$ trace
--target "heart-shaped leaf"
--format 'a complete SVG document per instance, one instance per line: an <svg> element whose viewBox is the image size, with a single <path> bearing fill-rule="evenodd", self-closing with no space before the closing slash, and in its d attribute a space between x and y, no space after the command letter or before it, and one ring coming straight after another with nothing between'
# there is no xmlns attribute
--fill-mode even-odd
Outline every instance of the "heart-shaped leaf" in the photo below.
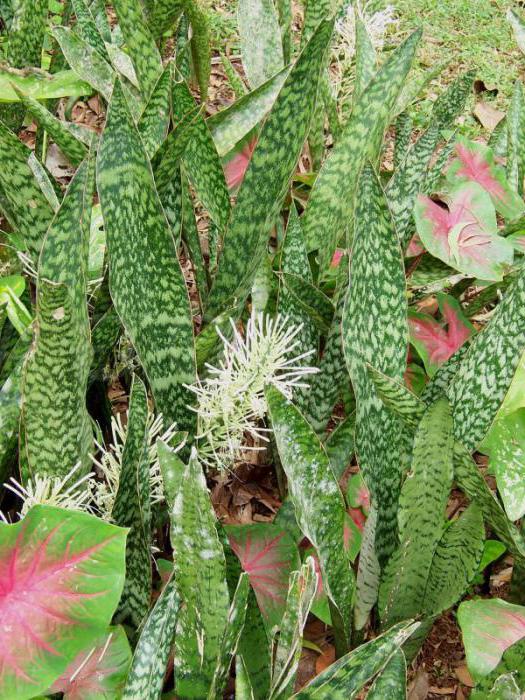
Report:
<svg viewBox="0 0 525 700"><path fill-rule="evenodd" d="M474 182L479 184L490 196L497 210L506 218L514 219L522 214L525 209L525 204L519 195L511 189L507 181L504 168L496 164L492 150L487 146L480 143L469 141L463 138L458 138L455 148L457 158L453 160L446 173L447 178L451 183L464 182Z"/></svg>
<svg viewBox="0 0 525 700"><path fill-rule="evenodd" d="M0 524L0 668L0 697L16 699L31 698L48 688L82 649L86 649L109 624L121 594L124 581L126 530L106 523L90 515L47 506L34 506L22 521L12 525Z"/></svg>
<svg viewBox="0 0 525 700"><path fill-rule="evenodd" d="M243 570L247 573L262 614L270 629L275 625L280 623L285 610L289 576L292 571L299 569L300 565L298 550L292 538L278 527L270 523L258 523L258 524L226 526L226 530L232 549L239 559Z"/></svg>
<svg viewBox="0 0 525 700"><path fill-rule="evenodd" d="M414 212L418 233L427 250L434 256L468 276L480 277L485 280L501 280L513 261L513 248L511 243L497 234L497 225L494 207L489 196L477 182L470 182L454 187L445 197L445 206L440 205L424 195L419 195Z"/></svg>
<svg viewBox="0 0 525 700"><path fill-rule="evenodd" d="M64 693L64 700L104 700L108 698L119 697L124 686L131 659L131 652L128 640L124 629L119 626L102 632L93 642L91 646L81 652L77 656L51 688L49 693Z"/></svg>
<svg viewBox="0 0 525 700"><path fill-rule="evenodd" d="M462 311L460 304L452 297L445 294L438 294L438 303L444 324L439 322L431 315L409 310L408 322L409 321L410 340L422 359L429 376L433 376L439 367L443 364L462 346L475 330L473 325L467 320Z"/></svg>
<svg viewBox="0 0 525 700"><path fill-rule="evenodd" d="M462 632L468 667L475 680L488 674L498 665L505 650L525 636L525 607L511 604L497 598L495 599L481 599L465 601L458 608L458 619Z"/></svg>

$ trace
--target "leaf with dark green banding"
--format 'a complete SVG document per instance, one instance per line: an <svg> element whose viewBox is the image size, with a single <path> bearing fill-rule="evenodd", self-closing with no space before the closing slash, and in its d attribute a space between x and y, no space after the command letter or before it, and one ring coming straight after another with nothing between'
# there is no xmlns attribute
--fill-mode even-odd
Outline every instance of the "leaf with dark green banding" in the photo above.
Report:
<svg viewBox="0 0 525 700"><path fill-rule="evenodd" d="M109 63L111 62L106 47L104 40L100 33L90 8L85 0L71 0L71 5L76 17L76 28L79 35L89 44Z"/></svg>
<svg viewBox="0 0 525 700"><path fill-rule="evenodd" d="M257 599L258 604L268 629L270 630L281 621L285 608L289 577L292 571L297 570L300 564L299 554L295 543L287 533L272 523L252 523L254 524L224 526L231 548L240 561L242 569L246 572Z"/></svg>
<svg viewBox="0 0 525 700"><path fill-rule="evenodd" d="M179 20L184 8L184 0L156 0L148 17L148 24L155 40L158 41L166 31L170 29Z"/></svg>
<svg viewBox="0 0 525 700"><path fill-rule="evenodd" d="M105 629L91 643L87 649L82 650L48 691L52 693L63 693L64 700L102 700L109 697L120 697L125 683L131 660L131 649L123 627L118 626Z"/></svg>
<svg viewBox="0 0 525 700"><path fill-rule="evenodd" d="M490 673L498 664L504 651L517 642L525 637L525 607L518 605L514 605L495 597L494 599L478 599L465 601L458 607L458 619L462 632L468 667L474 679L476 680Z"/></svg>
<svg viewBox="0 0 525 700"><path fill-rule="evenodd" d="M391 112L410 67L421 35L418 31L396 50L372 80L357 102L339 140L324 164L313 187L305 214L304 229L308 250L320 249L324 252L324 260L329 264L339 238L347 222L351 221L359 174L367 159L376 162Z"/></svg>
<svg viewBox="0 0 525 700"><path fill-rule="evenodd" d="M79 168L49 229L43 245L38 267L37 308L34 342L25 366L22 387L22 418L25 429L24 441L21 446L30 474L45 473L54 476L65 475L80 461L83 469L88 470L92 436L85 396L92 355L86 293L86 271L94 179L93 162L86 161Z"/></svg>
<svg viewBox="0 0 525 700"><path fill-rule="evenodd" d="M238 655L242 657L250 683L250 687L255 700L267 700L270 686L270 672L269 668L270 652L269 642L266 630L253 590L250 590L244 630L239 643Z"/></svg>
<svg viewBox="0 0 525 700"><path fill-rule="evenodd" d="M35 264L38 258L44 237L53 217L54 212L37 183L28 162L31 152L9 129L0 123L0 157L3 162L9 162L9 168L0 168L0 185L1 191L0 206L4 215L18 235L24 240L28 250Z"/></svg>
<svg viewBox="0 0 525 700"><path fill-rule="evenodd" d="M333 22L323 22L301 54L282 88L271 112L264 125L238 195L231 222L225 234L223 250L214 282L208 301L207 318L211 319L236 300L243 300L249 293L254 276L266 247L270 231L275 222L299 157L308 129L321 68L333 27Z"/></svg>
<svg viewBox="0 0 525 700"><path fill-rule="evenodd" d="M523 197L523 192L524 169L525 167L524 158L525 136L525 105L522 84L519 79L515 83L514 89L506 119L507 129L507 153L506 172L508 182L513 191Z"/></svg>
<svg viewBox="0 0 525 700"><path fill-rule="evenodd" d="M206 122L210 130L220 157L224 157L248 134L257 126L271 109L284 83L289 72L288 67L255 90L243 96L229 107L214 114Z"/></svg>
<svg viewBox="0 0 525 700"><path fill-rule="evenodd" d="M93 357L90 369L89 378L89 383L102 378L104 370L119 337L122 329L120 319L112 304L92 329L91 342L93 349Z"/></svg>
<svg viewBox="0 0 525 700"><path fill-rule="evenodd" d="M200 307L202 309L203 301L206 299L208 290L208 282L207 267L202 248L200 236L195 215L194 206L186 173L186 171L183 166L181 173L181 178L182 190L181 194L182 202L182 238L185 245L192 264Z"/></svg>
<svg viewBox="0 0 525 700"><path fill-rule="evenodd" d="M303 31L301 38L301 45L303 46L309 41L321 22L323 20L327 19L336 8L336 4L335 0L307 0L304 15Z"/></svg>
<svg viewBox="0 0 525 700"><path fill-rule="evenodd" d="M300 276L283 272L281 278L283 284L298 306L313 322L320 332L328 332L334 315L334 308L332 303L328 297L316 287Z"/></svg>
<svg viewBox="0 0 525 700"><path fill-rule="evenodd" d="M126 441L123 450L119 485L111 515L116 524L129 528L126 551L126 579L118 613L119 620L130 619L133 625L138 628L148 612L151 597L152 579L150 556L151 522L148 446L148 404L145 386L138 377L134 376L131 391Z"/></svg>
<svg viewBox="0 0 525 700"><path fill-rule="evenodd" d="M350 276L352 281L347 295L342 324L343 349L357 400L356 425L356 451L360 467L378 511L376 546L379 559L383 566L397 544L397 502L401 483L402 461L402 429L398 418L386 409L376 392L367 370L367 363L381 364L377 369L401 383L405 370L408 335L405 274L402 254L381 186L372 167L368 165L361 175L356 203L353 246ZM371 304L363 304L363 299L373 300Z"/></svg>
<svg viewBox="0 0 525 700"><path fill-rule="evenodd" d="M376 72L377 66L377 54L366 25L358 15L356 19L355 36L356 47L355 48L356 60L354 92L352 98L355 102L366 88L371 81Z"/></svg>
<svg viewBox="0 0 525 700"><path fill-rule="evenodd" d="M125 688L121 700L158 700L163 687L165 675L170 653L172 648L180 602L176 585L172 576L165 586L155 605L151 611L142 629L133 657Z"/></svg>
<svg viewBox="0 0 525 700"><path fill-rule="evenodd" d="M489 323L474 339L447 390L453 411L456 439L472 452L487 433L508 390L525 347L523 332L525 325L525 272L522 270L497 307Z"/></svg>
<svg viewBox="0 0 525 700"><path fill-rule="evenodd" d="M481 510L476 504L472 504L464 511L460 517L448 526L438 544L433 557L422 605L422 610L429 615L437 615L450 608L458 602L468 588L477 572L482 555L485 533Z"/></svg>
<svg viewBox="0 0 525 700"><path fill-rule="evenodd" d="M48 109L39 102L17 90L16 86L13 86L20 98L21 102L25 108L37 122L47 133L73 165L77 165L86 157L87 149L64 124L64 122L55 117Z"/></svg>
<svg viewBox="0 0 525 700"><path fill-rule="evenodd" d="M196 190L197 195L215 223L220 229L224 229L230 217L230 200L222 166L211 135L203 117L199 114L195 118L190 127L187 145L184 151L183 160L189 177ZM173 118L176 125L183 120L196 109L195 101L185 83L176 83L173 87Z"/></svg>
<svg viewBox="0 0 525 700"><path fill-rule="evenodd" d="M426 386L420 397L422 401L429 405L442 395L446 394L447 388L455 375L462 360L469 348L469 344L464 344L442 365L438 369Z"/></svg>
<svg viewBox="0 0 525 700"><path fill-rule="evenodd" d="M195 450L193 450L171 512L171 541L174 551L174 574L182 606L177 625L175 655L176 696L200 698L206 697L212 682L220 650L229 608L229 597L227 585L224 552L217 533L215 517L200 464Z"/></svg>
<svg viewBox="0 0 525 700"><path fill-rule="evenodd" d="M235 698L238 700L256 700L247 667L243 657L239 653L236 657L235 670Z"/></svg>
<svg viewBox="0 0 525 700"><path fill-rule="evenodd" d="M21 360L3 384L0 390L0 478L3 482L8 476L6 471L15 451L17 441L20 416L21 400L20 384L22 365Z"/></svg>
<svg viewBox="0 0 525 700"><path fill-rule="evenodd" d="M349 383L348 373L343 352L341 328L345 298L345 294L341 292L337 301L334 315L319 364L319 372L310 380L309 401L306 415L310 423L319 435L323 434L330 418L335 404L342 388Z"/></svg>
<svg viewBox="0 0 525 700"><path fill-rule="evenodd" d="M437 99L434 104L432 112L432 118L438 125L440 130L449 129L457 117L463 113L467 99L471 93L476 73L475 71L469 71L464 74L457 77L447 89Z"/></svg>
<svg viewBox="0 0 525 700"><path fill-rule="evenodd" d="M324 584L328 594L340 616L341 632L348 638L353 595L355 583L351 567L343 547L345 507L343 498L324 448L309 424L294 406L288 402L281 393L271 386L266 391L270 417L283 467L288 479L290 496L295 508L296 517L301 530L318 552Z"/></svg>
<svg viewBox="0 0 525 700"><path fill-rule="evenodd" d="M0 559L2 563L2 626L0 630L0 697L5 698L31 698L47 689L65 670L78 653L90 645L109 624L121 593L124 580L124 559L126 531L87 514L48 506L36 505L31 508L24 519L14 524L0 523Z"/></svg>
<svg viewBox="0 0 525 700"><path fill-rule="evenodd" d="M370 378L374 385L377 395L387 407L403 419L403 422L414 428L416 428L425 411L425 403L415 394L403 384L380 372L368 364L367 369Z"/></svg>
<svg viewBox="0 0 525 700"><path fill-rule="evenodd" d="M196 418L187 406L192 404L191 394L183 384L192 384L195 378L195 363L193 333L188 295L168 223L158 197L150 165L127 106L120 84L116 83L98 153L97 170L97 184L104 219L110 263L110 290L115 307L136 350L150 383L158 411L162 413L168 424L176 421L180 430L191 430Z"/></svg>
<svg viewBox="0 0 525 700"><path fill-rule="evenodd" d="M324 443L325 448L330 460L332 468L337 479L341 478L346 468L350 464L354 451L355 421L355 412L348 416L329 434Z"/></svg>
<svg viewBox="0 0 525 700"><path fill-rule="evenodd" d="M379 591L379 609L383 628L402 620L417 616L420 612L435 551L444 529L444 515L453 479L453 424L448 402L443 399L432 405L423 416L415 438L410 474L404 482L399 499L399 516L400 544L386 566Z"/></svg>
<svg viewBox="0 0 525 700"><path fill-rule="evenodd" d="M386 193L396 228L402 250L405 251L415 231L415 226L413 220L413 210L415 201L433 153L439 140L440 132L437 123L433 123L419 138L417 142L412 145L403 162L395 171L386 189Z"/></svg>
<svg viewBox="0 0 525 700"><path fill-rule="evenodd" d="M110 100L113 83L115 76L112 66L89 44L77 34L69 28L60 26L52 28L51 33L58 43L69 65L78 76L100 93L106 100Z"/></svg>
<svg viewBox="0 0 525 700"><path fill-rule="evenodd" d="M292 25L293 17L292 4L290 0L276 0L275 5L276 5L281 33L283 50L283 59L286 66L291 61L292 47Z"/></svg>
<svg viewBox="0 0 525 700"><path fill-rule="evenodd" d="M275 700L279 698L288 697L293 690L296 675L302 650L302 636L309 612L315 596L317 584L317 577L313 558L309 557L300 570L291 574L286 604L286 608L278 629L274 634L272 640L272 651L271 686L268 700Z"/></svg>
<svg viewBox="0 0 525 700"><path fill-rule="evenodd" d="M171 74L172 68L169 64L161 74L156 83L139 121L137 125L147 156L151 160L157 152L167 136L171 115Z"/></svg>
<svg viewBox="0 0 525 700"><path fill-rule="evenodd" d="M273 0L239 0L237 15L242 62L248 82L252 89L257 88L277 73L284 67L283 48L278 16Z"/></svg>
<svg viewBox="0 0 525 700"><path fill-rule="evenodd" d="M214 700L219 697L223 696L225 686L227 682L232 662L235 656L244 625L248 600L248 596L250 588L247 574L241 574L233 598L225 624L225 629L220 645L220 650L218 659L211 686L208 695L208 700Z"/></svg>
<svg viewBox="0 0 525 700"><path fill-rule="evenodd" d="M22 69L32 66L40 67L42 50L46 28L46 22L48 11L48 4L46 0L22 0L12 4L13 14L9 31L9 39L7 47L7 59L11 66Z"/></svg>
<svg viewBox="0 0 525 700"><path fill-rule="evenodd" d="M394 172L399 168L405 159L411 145L412 139L413 120L407 112L403 112L396 118L395 124L394 161Z"/></svg>
<svg viewBox="0 0 525 700"><path fill-rule="evenodd" d="M374 682L367 695L367 700L400 700L406 700L406 676L407 672L406 661L403 651L399 648L394 654L383 669Z"/></svg>
<svg viewBox="0 0 525 700"><path fill-rule="evenodd" d="M202 0L184 0L184 9L192 28L192 33L190 46L194 71L198 82L201 102L204 103L207 99L209 79L211 72L211 43L210 28L205 6Z"/></svg>
<svg viewBox="0 0 525 700"><path fill-rule="evenodd" d="M297 700L306 700L310 698L317 700L342 700L356 697L357 693L379 672L386 666L391 658L418 627L420 623L404 622L397 625L368 643L362 645L336 661L298 693L292 697Z"/></svg>
<svg viewBox="0 0 525 700"><path fill-rule="evenodd" d="M139 0L114 0L113 5L116 12L120 29L130 56L134 65L143 98L148 99L152 92L162 70L162 62L161 57L145 18L142 5Z"/></svg>

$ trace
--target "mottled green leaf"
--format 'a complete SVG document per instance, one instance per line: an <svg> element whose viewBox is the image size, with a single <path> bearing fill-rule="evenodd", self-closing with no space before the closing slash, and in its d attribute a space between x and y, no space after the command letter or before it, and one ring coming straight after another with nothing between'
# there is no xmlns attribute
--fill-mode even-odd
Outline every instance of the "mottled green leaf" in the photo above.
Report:
<svg viewBox="0 0 525 700"><path fill-rule="evenodd" d="M184 0L184 6L185 12L191 25L192 33L190 46L193 65L199 87L201 102L203 103L207 100L208 86L211 70L211 43L210 28L205 6L202 0Z"/></svg>
<svg viewBox="0 0 525 700"><path fill-rule="evenodd" d="M6 469L13 456L14 451L18 438L18 431L20 415L21 399L20 385L21 369L21 361L3 384L0 390L0 478L3 482L7 477Z"/></svg>
<svg viewBox="0 0 525 700"><path fill-rule="evenodd" d="M275 388L269 387L266 392L272 426L283 467L288 479L290 496L295 508L298 525L317 551L327 592L339 614L343 635L348 638L354 586L354 577L349 561L342 547L345 511L343 498L333 472L327 455L317 436L298 410L283 397Z"/></svg>
<svg viewBox="0 0 525 700"><path fill-rule="evenodd" d="M406 157L411 145L413 124L413 120L408 112L402 112L397 118L395 122L395 131L394 154L393 158L394 162L394 172L402 164Z"/></svg>
<svg viewBox="0 0 525 700"><path fill-rule="evenodd" d="M113 0L113 6L117 15L119 26L129 53L134 65L143 98L148 99L152 93L162 69L161 57L145 18L142 3L138 0Z"/></svg>
<svg viewBox="0 0 525 700"><path fill-rule="evenodd" d="M221 229L225 228L230 216L230 200L222 166L211 135L206 123L201 115L197 115L189 128L188 141L183 155L183 159L188 176L195 188L197 195L215 223ZM178 83L173 86L173 117L176 125L196 108L195 101L185 83Z"/></svg>
<svg viewBox="0 0 525 700"><path fill-rule="evenodd" d="M85 399L89 371L92 355L86 296L86 275L89 233L93 191L93 163L86 161L79 168L49 229L43 245L38 268L37 306L34 342L25 366L22 389L23 398L22 417L25 429L24 441L21 446L30 474L43 473L56 476L65 475L80 461L87 471L89 464L88 453L91 448L91 429Z"/></svg>
<svg viewBox="0 0 525 700"><path fill-rule="evenodd" d="M404 622L393 627L385 633L365 644L358 647L345 656L339 659L320 674L301 691L292 697L298 700L305 700L309 698L317 700L339 700L355 698L360 690L379 672L386 666L388 662L401 646L418 627L420 623Z"/></svg>
<svg viewBox="0 0 525 700"><path fill-rule="evenodd" d="M255 90L247 94L235 102L229 107L214 114L206 121L212 135L218 152L221 158L228 153L248 134L257 126L271 109L289 73L289 69L285 69Z"/></svg>
<svg viewBox="0 0 525 700"><path fill-rule="evenodd" d="M523 182L525 174L525 104L521 80L517 80L515 85L506 120L507 126L507 154L506 171L508 183L514 191L523 197Z"/></svg>
<svg viewBox="0 0 525 700"><path fill-rule="evenodd" d="M468 71L455 79L447 89L438 97L433 106L432 117L441 130L450 128L456 118L460 116L464 110L467 99L471 93L476 71Z"/></svg>
<svg viewBox="0 0 525 700"><path fill-rule="evenodd" d="M525 274L522 270L516 280L506 293L484 330L477 334L449 386L447 392L453 409L456 439L470 450L474 450L488 432L512 380L525 346L522 330L525 324Z"/></svg>
<svg viewBox="0 0 525 700"><path fill-rule="evenodd" d="M244 626L247 606L248 596L250 588L248 578L246 574L241 574L233 598L225 624L225 628L221 642L219 655L212 682L211 687L208 693L208 700L214 700L223 696L225 686L227 682L231 665L236 653L240 637Z"/></svg>
<svg viewBox="0 0 525 700"><path fill-rule="evenodd" d="M253 278L266 247L269 233L276 219L302 148L310 120L320 70L333 27L333 22L324 22L304 49L282 88L271 112L265 123L239 192L231 223L226 232L218 269L208 301L207 316L210 320L236 299L244 299L249 292Z"/></svg>
<svg viewBox="0 0 525 700"><path fill-rule="evenodd" d="M73 96L78 97L89 94L92 90L89 84L82 81L72 70L65 70L52 74L41 71L21 75L19 71L15 72L4 66L0 71L0 103L18 101L19 97L14 90L14 86L18 87L23 93L32 97L37 100L50 99Z"/></svg>
<svg viewBox="0 0 525 700"><path fill-rule="evenodd" d="M336 145L325 162L315 182L304 217L304 229L308 250L321 249L325 263L329 264L341 233L352 217L355 196L360 171L367 160L376 161L382 144L384 132L388 124L393 106L412 62L417 44L422 34L418 31L396 50L373 79L355 104L350 117Z"/></svg>
<svg viewBox="0 0 525 700"><path fill-rule="evenodd" d="M71 4L77 21L75 26L79 35L98 52L107 62L111 62L108 54L104 40L100 33L94 18L91 12L91 9L85 0L71 0Z"/></svg>
<svg viewBox="0 0 525 700"><path fill-rule="evenodd" d="M182 605L177 625L175 656L176 694L182 698L206 698L213 679L229 609L229 599L226 576L224 552L217 534L215 517L200 464L194 449L181 481L171 514L171 541L174 551L174 566L175 578Z"/></svg>
<svg viewBox="0 0 525 700"><path fill-rule="evenodd" d="M432 562L422 606L422 610L429 615L437 615L455 605L467 589L477 572L482 553L485 534L481 511L477 505L473 504L464 511L460 517L448 526L437 546Z"/></svg>
<svg viewBox="0 0 525 700"><path fill-rule="evenodd" d="M48 2L44 0L19 0L13 4L13 15L9 32L9 37L7 57L10 65L21 69L31 66L40 67L42 50L46 28L46 22L48 11Z"/></svg>
<svg viewBox="0 0 525 700"><path fill-rule="evenodd" d="M272 641L272 654L271 685L269 700L289 697L286 691L292 691L302 650L302 635L315 594L317 585L317 576L313 558L309 557L300 570L291 574L286 604L286 608L278 629L274 633Z"/></svg>
<svg viewBox="0 0 525 700"><path fill-rule="evenodd" d="M125 689L122 696L122 700L158 700L162 689L170 652L172 648L180 602L173 576L168 581L146 621L142 629L134 654Z"/></svg>
<svg viewBox="0 0 525 700"><path fill-rule="evenodd" d="M148 611L151 597L152 579L150 556L151 520L148 445L148 406L145 386L138 377L134 376L131 391L126 441L123 450L118 490L112 512L112 519L118 524L129 529L126 550L126 579L117 617L122 620L129 618L134 626L138 628Z"/></svg>
<svg viewBox="0 0 525 700"><path fill-rule="evenodd" d="M244 659L241 655L237 655L235 667L235 694L236 700L255 700L255 696L248 671Z"/></svg>
<svg viewBox="0 0 525 700"><path fill-rule="evenodd" d="M152 159L166 138L170 122L171 114L171 74L172 68L169 64L159 77L137 125L147 155L150 160Z"/></svg>
<svg viewBox="0 0 525 700"><path fill-rule="evenodd" d="M116 82L98 154L97 183L106 231L110 265L110 288L114 305L135 348L151 385L157 408L168 424L176 421L180 430L189 430L194 423L194 416L187 406L192 403L191 394L183 385L193 383L195 376L195 361L190 306L184 280L169 227L157 194L149 162L128 110L120 84Z"/></svg>
<svg viewBox="0 0 525 700"><path fill-rule="evenodd" d="M245 668L250 684L250 689L255 700L267 700L270 686L270 648L266 630L253 590L250 590L244 630L240 640L238 653L243 659Z"/></svg>
<svg viewBox="0 0 525 700"><path fill-rule="evenodd" d="M377 394L386 406L402 418L404 422L414 428L416 428L425 411L425 406L424 402L401 382L397 381L368 365L367 368L369 376L373 383Z"/></svg>
<svg viewBox="0 0 525 700"><path fill-rule="evenodd" d="M434 123L419 138L411 147L402 163L396 169L386 189L386 193L396 228L402 250L405 251L415 230L412 214L416 197L429 164L432 155L438 142L440 134L438 124Z"/></svg>
<svg viewBox="0 0 525 700"><path fill-rule="evenodd" d="M400 544L387 564L379 591L379 608L383 628L405 619L416 617L420 612L435 551L444 529L444 514L452 483L453 471L453 449L452 418L447 400L441 400L430 406L422 419L415 438L411 467L411 471L403 484L399 500Z"/></svg>
<svg viewBox="0 0 525 700"><path fill-rule="evenodd" d="M9 162L9 168L0 168L0 205L2 212L13 228L24 241L30 255L36 264L44 237L53 217L54 213L44 194L39 187L28 163L31 151L6 127L0 122L0 157L3 162Z"/></svg>
<svg viewBox="0 0 525 700"><path fill-rule="evenodd" d="M377 54L366 25L356 12L355 33L356 71L353 96L353 100L357 101L359 97L363 92L371 81L376 72L377 66Z"/></svg>
<svg viewBox="0 0 525 700"><path fill-rule="evenodd" d="M402 428L397 417L387 410L377 395L367 370L367 363L380 363L379 370L393 379L401 381L405 370L408 335L405 276L402 254L381 186L372 168L369 164L363 171L358 189L354 228L354 239L350 272L351 282L348 292L342 321L343 347L357 402L356 421L356 451L359 465L378 511L376 538L377 553L382 566L397 545L397 502L401 483L402 461ZM371 304L362 304L365 299Z"/></svg>
<svg viewBox="0 0 525 700"><path fill-rule="evenodd" d="M73 165L78 165L86 156L87 151L85 146L68 129L63 122L56 117L44 106L36 100L28 96L23 95L15 86L17 92L24 107L38 123L41 128L45 130Z"/></svg>
<svg viewBox="0 0 525 700"><path fill-rule="evenodd" d="M348 416L329 434L324 443L325 448L330 460L332 468L337 479L341 478L346 468L350 463L352 459L354 451L355 421L355 412Z"/></svg>
<svg viewBox="0 0 525 700"><path fill-rule="evenodd" d="M298 306L313 322L320 332L328 332L334 315L334 308L332 303L328 297L316 287L300 276L283 272L281 278L283 284Z"/></svg>
<svg viewBox="0 0 525 700"><path fill-rule="evenodd" d="M241 53L243 66L249 83L252 89L257 88L281 70L284 64L282 39L276 7L273 0L239 0L237 13Z"/></svg>
<svg viewBox="0 0 525 700"><path fill-rule="evenodd" d="M120 320L113 306L109 306L111 307L105 312L92 329L91 340L93 351L93 357L89 377L89 383L95 380L103 377L104 370L114 348L120 335L122 327Z"/></svg>
<svg viewBox="0 0 525 700"><path fill-rule="evenodd" d="M501 661L491 673L481 679L471 691L471 700L487 700L487 697L492 698L489 694L497 680L501 677L505 678L510 673L521 688L525 687L525 640L522 639L509 647L503 654ZM516 698L503 696L503 698L496 696L493 700L521 700L521 694L517 694Z"/></svg>
<svg viewBox="0 0 525 700"><path fill-rule="evenodd" d="M407 675L406 661L402 650L397 650L383 669L374 682L367 695L367 700L402 700L406 700L406 673Z"/></svg>
<svg viewBox="0 0 525 700"><path fill-rule="evenodd" d="M156 41L179 20L184 8L184 0L155 0L152 10L148 18L148 23L153 36Z"/></svg>
<svg viewBox="0 0 525 700"><path fill-rule="evenodd" d="M301 45L305 45L308 40L309 41L323 19L324 20L329 17L336 7L336 0L307 0L305 8L304 17L303 30L301 38Z"/></svg>

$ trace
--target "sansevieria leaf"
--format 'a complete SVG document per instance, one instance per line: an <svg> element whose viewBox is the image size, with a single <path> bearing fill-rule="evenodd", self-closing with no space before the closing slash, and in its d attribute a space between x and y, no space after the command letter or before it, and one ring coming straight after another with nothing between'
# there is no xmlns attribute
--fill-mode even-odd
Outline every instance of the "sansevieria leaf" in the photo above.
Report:
<svg viewBox="0 0 525 700"><path fill-rule="evenodd" d="M92 355L86 295L86 272L88 257L88 244L94 182L93 162L89 160L81 165L70 185L60 208L47 233L40 258L38 273L35 339L25 367L22 386L24 438L21 448L29 472L24 478L39 472L63 477L79 462L88 470L91 433L91 428L86 406L86 390Z"/></svg>
<svg viewBox="0 0 525 700"><path fill-rule="evenodd" d="M183 385L193 383L195 376L195 363L189 299L170 229L157 194L150 165L139 135L129 112L121 86L116 82L108 112L106 127L99 147L97 167L97 182L106 231L110 266L110 288L114 305L135 348L151 385L157 409L168 423L177 422L179 429L188 429L194 424L194 416L187 407L191 402L191 394Z"/></svg>
<svg viewBox="0 0 525 700"><path fill-rule="evenodd" d="M343 545L345 507L341 492L332 470L328 457L316 434L295 406L289 402L277 389L269 386L266 392L272 426L284 470L287 475L291 499L294 505L297 521L303 533L314 546L319 557L323 579L327 592L339 615L343 635L348 638L354 588L354 576Z"/></svg>
<svg viewBox="0 0 525 700"><path fill-rule="evenodd" d="M147 614L150 605L152 579L150 555L151 523L148 441L147 437L148 415L147 393L143 382L135 375L131 390L126 439L123 449L119 485L112 512L112 519L118 524L129 529L126 550L126 580L119 608L119 618L123 620L130 618L134 626L138 627Z"/></svg>
<svg viewBox="0 0 525 700"><path fill-rule="evenodd" d="M367 700L400 700L406 700L406 676L407 670L405 657L401 649L394 654L381 672L377 677L367 695Z"/></svg>
<svg viewBox="0 0 525 700"><path fill-rule="evenodd" d="M271 228L274 224L301 151L308 129L319 75L326 49L332 33L333 22L323 22L301 54L283 86L273 108L264 125L237 198L237 203L224 239L224 246L215 280L208 301L207 316L210 320L228 305L233 305L236 299L243 300L249 293L254 276L264 252Z"/></svg>
<svg viewBox="0 0 525 700"><path fill-rule="evenodd" d="M378 396L367 372L367 363L381 363L380 370L392 378L401 381L405 370L408 335L405 279L402 253L379 181L371 166L367 165L361 174L356 203L353 249L350 272L350 283L343 315L343 347L357 402L356 421L356 450L359 464L377 510L376 549L382 566L397 545L397 504L401 482L402 462L401 428L397 418L387 410ZM363 304L364 299L370 300L370 304Z"/></svg>
<svg viewBox="0 0 525 700"><path fill-rule="evenodd" d="M370 83L358 100L339 140L324 164L315 182L304 217L304 229L308 250L322 249L325 263L330 263L339 236L351 218L359 173L367 160L375 162L378 157L384 133L390 118L391 112L412 62L421 34L418 30L396 50Z"/></svg>
<svg viewBox="0 0 525 700"><path fill-rule="evenodd" d="M256 88L284 68L283 47L280 26L274 0L239 0L238 9L238 20L240 43L243 65L247 78L252 89Z"/></svg>

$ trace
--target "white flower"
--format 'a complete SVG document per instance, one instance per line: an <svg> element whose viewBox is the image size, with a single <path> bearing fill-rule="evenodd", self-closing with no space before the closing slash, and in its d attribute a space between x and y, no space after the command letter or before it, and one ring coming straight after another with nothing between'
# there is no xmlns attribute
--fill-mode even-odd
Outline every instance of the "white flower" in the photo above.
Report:
<svg viewBox="0 0 525 700"><path fill-rule="evenodd" d="M92 472L75 481L71 480L81 466L80 461L63 478L46 475L38 475L28 480L26 486L22 486L13 476L4 486L20 498L23 504L18 516L23 519L33 505L49 505L73 510L90 512L92 509L90 504L91 494L86 484L92 476Z"/></svg>
<svg viewBox="0 0 525 700"><path fill-rule="evenodd" d="M251 316L246 326L246 339L242 336L231 319L233 339L229 340L217 329L224 346L224 356L218 367L206 365L210 376L194 385L187 387L196 394L198 403L196 411L199 417L199 454L202 461L209 466L229 469L244 449L256 450L265 449L259 443L268 443L267 429L259 425L267 410L264 389L270 384L276 387L291 400L294 388L307 387L303 377L318 372L317 368L301 366L300 361L314 353L314 349L293 356L300 343L298 336L302 327L289 324L288 319L277 316L274 320L261 314ZM246 436L251 438L253 445L246 445Z"/></svg>

